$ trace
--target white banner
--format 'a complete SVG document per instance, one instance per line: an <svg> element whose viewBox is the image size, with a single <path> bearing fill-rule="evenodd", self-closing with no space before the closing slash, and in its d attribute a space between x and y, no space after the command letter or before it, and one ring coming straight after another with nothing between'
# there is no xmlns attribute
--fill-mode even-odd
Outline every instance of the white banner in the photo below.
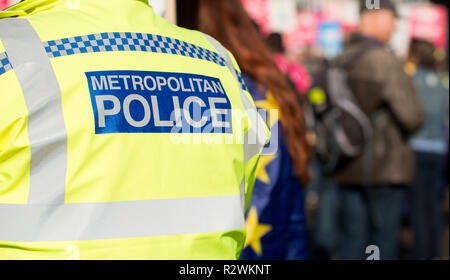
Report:
<svg viewBox="0 0 450 280"><path fill-rule="evenodd" d="M295 26L296 16L297 15L296 8L296 4L295 0L270 0L268 3L269 15L270 27L272 31L280 33L288 31Z"/></svg>

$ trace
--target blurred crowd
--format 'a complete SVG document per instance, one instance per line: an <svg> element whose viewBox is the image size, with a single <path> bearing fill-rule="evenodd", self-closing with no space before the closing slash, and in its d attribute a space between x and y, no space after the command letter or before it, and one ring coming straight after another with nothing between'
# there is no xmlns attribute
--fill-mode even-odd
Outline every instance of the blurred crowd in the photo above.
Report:
<svg viewBox="0 0 450 280"><path fill-rule="evenodd" d="M196 1L177 1L177 25L211 34L233 54L241 68L244 79L257 107L266 111L279 110L277 116L264 116L272 133L271 143L278 142L278 150L263 152L257 169L250 210L247 214L247 240L240 259L434 259L449 258L444 239L448 241L448 183L447 177L449 100L448 87L447 39L440 34L446 29L447 7L427 4L399 6L399 1L277 1L235 0L219 1L200 0ZM442 21L432 23L441 28L431 36L423 30L433 28L430 22L422 18L426 13L423 9L434 10ZM407 9L409 15L418 14L425 23L410 22L410 35L400 29ZM339 19L342 13L351 13L356 4L357 20L330 21L324 17ZM294 28L282 28L291 24ZM292 8L295 19L292 23Z"/></svg>
<svg viewBox="0 0 450 280"><path fill-rule="evenodd" d="M234 26L210 32L214 25L201 16L198 22L201 31L212 34L232 52L246 75L246 81L258 107L280 109L280 123L268 120L272 129L281 129L280 152L276 155L262 156L252 200L252 208L247 217L248 242L241 258L249 259L448 259L448 135L449 103L448 80L448 30L444 38L421 36L419 32L405 36L399 30L406 9L396 1L378 1L376 9L369 5L375 1L359 1L358 18L351 28L341 23L339 30L343 42L337 44L335 36L328 33L322 41L319 34L310 44L306 39L310 34L299 29L275 33L261 15L262 1L242 1L253 22L253 26L243 20L236 0L233 7L222 7L213 19L230 18L219 26ZM444 11L445 20L438 24L447 26L447 7L420 3L407 7L425 15L420 8ZM317 12L317 3L309 6L305 1L294 1L299 15L313 10ZM332 25L319 23L318 33ZM273 79L284 79L288 85L277 84ZM284 78L273 71L274 63ZM301 186L301 194L293 190ZM296 115L300 124L294 126ZM306 174L304 161L309 163ZM258 31L260 38L255 37L254 30ZM350 1L333 1L343 4ZM397 40L403 35L403 43ZM261 59L271 60L264 63Z"/></svg>

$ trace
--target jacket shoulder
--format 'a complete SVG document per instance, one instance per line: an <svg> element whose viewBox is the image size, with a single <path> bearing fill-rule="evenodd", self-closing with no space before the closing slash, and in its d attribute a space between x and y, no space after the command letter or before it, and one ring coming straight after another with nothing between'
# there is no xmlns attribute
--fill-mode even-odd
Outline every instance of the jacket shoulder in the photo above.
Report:
<svg viewBox="0 0 450 280"><path fill-rule="evenodd" d="M381 82L385 79L387 74L393 72L404 72L401 62L396 58L394 54L385 48L379 47L380 48L375 48L369 51L358 59L355 62L350 68L349 73L350 76L372 81L377 82Z"/></svg>
<svg viewBox="0 0 450 280"><path fill-rule="evenodd" d="M193 30L182 27L172 23L162 17L156 16L155 19L155 23L159 30L164 31L163 33L168 37L177 38L184 41L198 46L203 48L212 49L210 44L208 40L205 36L205 34L197 30Z"/></svg>
<svg viewBox="0 0 450 280"><path fill-rule="evenodd" d="M0 22L2 19L13 18L20 17L28 15L27 14L27 13L23 11L0 11Z"/></svg>
<svg viewBox="0 0 450 280"><path fill-rule="evenodd" d="M21 17L33 14L51 8L55 5L56 1L54 0L41 0L39 1L23 1L17 4L10 7L3 11L0 11L0 21L1 19L10 18Z"/></svg>
<svg viewBox="0 0 450 280"><path fill-rule="evenodd" d="M379 67L383 68L390 67L393 65L401 66L400 62L394 54L394 53L389 50L385 48L380 47L372 50L368 52L366 57L365 58L368 62L378 66Z"/></svg>

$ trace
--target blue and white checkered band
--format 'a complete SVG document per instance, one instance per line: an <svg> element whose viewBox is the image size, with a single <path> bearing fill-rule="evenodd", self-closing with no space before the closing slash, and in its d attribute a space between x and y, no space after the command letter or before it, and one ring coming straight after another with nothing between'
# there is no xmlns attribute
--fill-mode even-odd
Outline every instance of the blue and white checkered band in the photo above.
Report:
<svg viewBox="0 0 450 280"><path fill-rule="evenodd" d="M11 65L7 55L6 52L2 52L4 53L0 53L0 75L1 75L12 69L12 65Z"/></svg>
<svg viewBox="0 0 450 280"><path fill-rule="evenodd" d="M162 36L149 34L124 32L106 32L104 33L94 34L74 37L48 41L43 43L46 51L50 58L85 53L100 52L123 51L135 51L170 54L179 55L209 61L223 66L227 65L225 61L219 54L192 44L180 40Z"/></svg>
<svg viewBox="0 0 450 280"><path fill-rule="evenodd" d="M80 36L42 42L47 53L50 58L79 54L101 52L124 51L135 51L170 54L180 55L212 62L222 66L226 66L226 61L217 53L189 43L180 40L162 36L149 34L124 32L107 32L103 33ZM9 61L6 52L0 53L0 76L13 68ZM240 72L236 71L240 83L243 90L248 91L244 81Z"/></svg>
<svg viewBox="0 0 450 280"><path fill-rule="evenodd" d="M241 73L239 71L235 70L236 74L238 78L239 83L240 83L242 88L244 91L248 91L248 89L243 78Z"/></svg>

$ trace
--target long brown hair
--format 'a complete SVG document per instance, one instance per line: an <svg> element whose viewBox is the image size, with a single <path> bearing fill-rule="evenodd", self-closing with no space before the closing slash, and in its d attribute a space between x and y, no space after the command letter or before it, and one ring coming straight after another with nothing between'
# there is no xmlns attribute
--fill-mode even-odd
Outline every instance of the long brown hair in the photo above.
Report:
<svg viewBox="0 0 450 280"><path fill-rule="evenodd" d="M282 116L281 120L284 134L287 141L288 148L294 167L295 173L301 180L305 186L309 179L308 163L310 154L310 149L305 136L306 130L302 109L295 93L288 83L287 79L278 68L274 61L271 53L262 37L247 14L240 0L206 0L188 1L178 0L178 24L185 27L199 30L212 36L222 43L235 57L243 72L266 87L270 91L280 107Z"/></svg>

